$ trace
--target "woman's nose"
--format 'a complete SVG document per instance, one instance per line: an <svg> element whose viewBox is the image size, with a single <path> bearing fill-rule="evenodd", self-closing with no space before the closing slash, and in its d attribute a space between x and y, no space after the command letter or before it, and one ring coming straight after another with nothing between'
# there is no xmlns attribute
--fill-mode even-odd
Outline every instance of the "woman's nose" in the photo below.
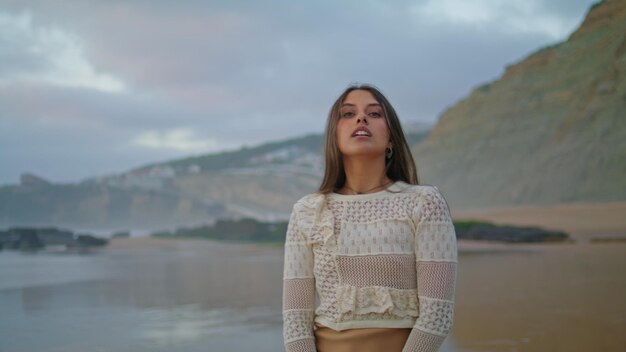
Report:
<svg viewBox="0 0 626 352"><path fill-rule="evenodd" d="M357 123L361 123L362 122L366 124L367 124L366 116L364 115L358 118L357 119Z"/></svg>

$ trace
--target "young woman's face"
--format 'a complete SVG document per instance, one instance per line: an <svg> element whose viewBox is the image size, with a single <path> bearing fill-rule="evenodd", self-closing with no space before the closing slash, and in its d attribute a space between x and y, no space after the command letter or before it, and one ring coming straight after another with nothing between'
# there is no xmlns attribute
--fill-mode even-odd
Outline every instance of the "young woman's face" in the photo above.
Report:
<svg viewBox="0 0 626 352"><path fill-rule="evenodd" d="M337 127L336 134L339 149L344 157L359 156L384 157L385 149L391 146L390 135L383 109L376 99L369 91L356 89L350 92L345 98L340 108L340 116Z"/></svg>

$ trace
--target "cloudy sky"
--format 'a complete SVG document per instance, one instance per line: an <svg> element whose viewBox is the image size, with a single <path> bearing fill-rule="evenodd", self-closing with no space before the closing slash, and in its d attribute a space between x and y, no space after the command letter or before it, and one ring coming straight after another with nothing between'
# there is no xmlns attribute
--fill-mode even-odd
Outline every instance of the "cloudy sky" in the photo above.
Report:
<svg viewBox="0 0 626 352"><path fill-rule="evenodd" d="M18 183L21 172L31 172L55 182L70 182L93 176L120 172L151 162L230 149L322 131L331 102L351 82L370 82L381 88L395 106L404 122L418 121L434 123L442 111L469 93L473 87L501 76L505 66L520 60L537 48L565 40L582 21L593 0L528 0L282 1L124 1L106 0L48 1L0 0L0 184Z"/></svg>

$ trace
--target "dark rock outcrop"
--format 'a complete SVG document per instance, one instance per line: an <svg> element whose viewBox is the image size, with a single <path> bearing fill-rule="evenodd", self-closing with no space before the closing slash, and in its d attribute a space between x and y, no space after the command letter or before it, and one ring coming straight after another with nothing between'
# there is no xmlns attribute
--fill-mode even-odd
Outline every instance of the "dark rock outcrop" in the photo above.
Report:
<svg viewBox="0 0 626 352"><path fill-rule="evenodd" d="M53 227L38 228L32 227L14 227L4 231L0 231L0 249L27 250L39 250L51 246L62 246L68 249L80 249L104 246L108 244L108 240L87 234L82 234L75 236L71 231L58 229Z"/></svg>
<svg viewBox="0 0 626 352"><path fill-rule="evenodd" d="M107 244L108 244L108 240L90 235L86 234L79 234L76 238L76 242L78 246L88 247L92 247L103 246Z"/></svg>
<svg viewBox="0 0 626 352"><path fill-rule="evenodd" d="M565 233L560 231L552 231L543 229L536 227L521 227L504 225L500 226L488 223L476 223L468 226L456 226L455 229L458 239L464 239L494 241L513 243L555 242L568 240L569 236Z"/></svg>

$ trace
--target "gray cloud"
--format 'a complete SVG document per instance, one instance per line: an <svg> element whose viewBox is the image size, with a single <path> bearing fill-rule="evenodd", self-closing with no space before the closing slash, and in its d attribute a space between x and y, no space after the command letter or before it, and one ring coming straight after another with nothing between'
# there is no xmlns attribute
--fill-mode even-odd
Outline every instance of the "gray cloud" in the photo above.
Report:
<svg viewBox="0 0 626 352"><path fill-rule="evenodd" d="M0 171L0 183L16 182L20 172L34 170L56 181L69 181L103 172L119 171L147 162L237 147L323 130L327 112L334 99L350 81L371 82L383 89L405 121L421 120L434 122L439 113L480 84L498 77L506 65L519 60L539 47L562 40L578 25L593 0L551 1L440 0L436 1L324 1L302 4L294 2L200 1L177 3L166 1L67 1L61 6L56 2L0 1ZM474 6L475 12L466 11L461 19L455 10L468 3Z"/></svg>

